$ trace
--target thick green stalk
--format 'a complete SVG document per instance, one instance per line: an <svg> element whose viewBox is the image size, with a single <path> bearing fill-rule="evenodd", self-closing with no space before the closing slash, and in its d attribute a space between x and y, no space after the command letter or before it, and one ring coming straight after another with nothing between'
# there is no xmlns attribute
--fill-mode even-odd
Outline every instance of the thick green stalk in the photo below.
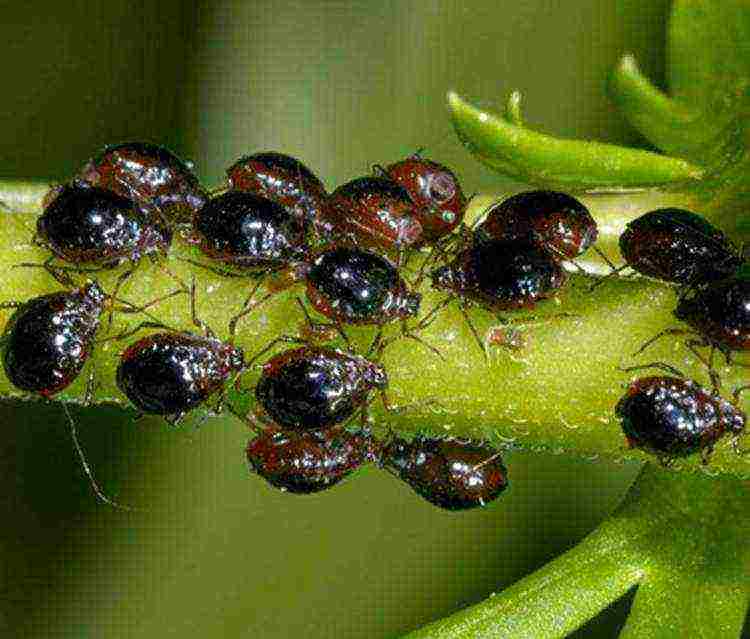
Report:
<svg viewBox="0 0 750 639"><path fill-rule="evenodd" d="M750 548L746 542L750 531L750 485L746 482L669 473L650 464L645 467L619 508L580 544L494 597L407 635L412 639L563 638L634 586L638 588L623 638L739 637L750 600Z"/></svg>
<svg viewBox="0 0 750 639"><path fill-rule="evenodd" d="M518 352L490 345L486 361L456 304L446 308L421 336L440 350L443 360L418 343L403 339L388 348L384 359L390 380L389 399L397 405L413 405L411 410L388 414L376 400L371 408L376 430L390 427L405 435L420 431L486 438L500 444L590 456L603 455L619 458L646 458L640 451L626 449L613 409L627 382L638 374L621 372L618 367L659 359L672 361L706 385L706 372L677 337L663 340L642 357L632 358L632 353L659 330L677 324L670 314L677 298L669 287L652 281L613 278L591 293L591 279L574 273L557 300L540 303L530 319L529 313L502 314L501 319L478 307L471 311L472 321L482 336L501 320L517 322L508 326L521 331L529 343ZM24 299L60 288L43 269L14 268L20 262L42 262L48 253L30 243L40 204L38 200L24 212L2 214L4 233L0 240L0 300ZM205 261L201 254L177 239L166 266L185 281L194 274L198 282L198 312L221 336L253 283L245 278L226 278L176 259L181 255ZM602 248L617 260L616 239L628 220L653 207L683 202L685 195L648 190L602 193L584 198L600 223ZM258 351L279 334L296 332L303 320L294 298L304 292L299 286L271 300L240 324L238 342L249 355ZM99 386L94 401L129 405L114 383L119 353L134 339L102 343L93 356ZM171 290L175 284L163 271L145 261L122 289L121 297L142 304ZM152 308L152 314L167 325L192 330L185 295ZM737 456L725 441L720 444L712 462L712 470L750 475L750 462ZM66 401L81 401L86 374L57 398ZM739 385L742 370L722 366L721 371L727 389ZM423 309L428 310L445 297L424 283ZM123 330L144 318L117 314L112 332ZM364 350L374 331L352 328L349 333ZM122 268L97 274L105 288L111 289ZM493 198L475 198L468 218L481 214ZM1 375L0 394L24 397ZM586 268L606 272L604 264L593 257L581 262ZM244 376L243 385L250 388L259 374L256 369ZM234 397L235 401L253 409L252 395ZM677 468L695 468L701 464L697 456ZM0 312L0 329L10 316L10 311ZM18 193L35 192L30 185Z"/></svg>

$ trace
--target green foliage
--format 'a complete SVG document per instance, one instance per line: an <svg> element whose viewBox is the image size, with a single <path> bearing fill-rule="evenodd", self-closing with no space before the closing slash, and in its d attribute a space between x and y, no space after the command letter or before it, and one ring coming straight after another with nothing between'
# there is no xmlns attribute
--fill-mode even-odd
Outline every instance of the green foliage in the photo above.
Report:
<svg viewBox="0 0 750 639"><path fill-rule="evenodd" d="M607 520L574 548L494 597L408 635L414 639L553 638L566 636L634 586L638 588L622 638L739 637L750 597L750 549L745 541L750 531L750 521L746 514L750 504L750 489L745 482L678 475L646 465L626 499Z"/></svg>

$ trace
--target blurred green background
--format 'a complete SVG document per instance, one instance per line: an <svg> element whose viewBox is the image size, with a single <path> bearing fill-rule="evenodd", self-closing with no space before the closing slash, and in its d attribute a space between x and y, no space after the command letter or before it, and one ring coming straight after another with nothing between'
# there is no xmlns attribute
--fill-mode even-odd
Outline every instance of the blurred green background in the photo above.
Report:
<svg viewBox="0 0 750 639"><path fill-rule="evenodd" d="M283 495L247 473L242 459L246 435L239 423L218 418L172 430L158 420L133 421L133 415L110 408L75 413L91 464L108 492L149 512L123 513L95 503L72 450L64 413L52 404L0 404L4 436L0 442L0 579L0 636L122 638L191 637L392 637L487 597L567 549L601 521L625 491L638 468L609 462L517 453L507 455L513 488L493 508L455 515L435 509L388 475L369 468L328 493L306 497ZM218 182L229 162L248 152L274 148L300 157L323 177L329 188L424 146L429 156L454 167L467 191L498 192L514 187L474 162L451 133L444 106L444 93L452 87L482 105L500 109L512 88L522 90L526 121L546 132L632 144L642 144L602 94L605 75L623 51L634 51L648 76L662 82L667 0L388 1L111 2L0 4L0 58L4 63L4 88L0 106L0 177L65 179L104 143L133 139L153 139L196 161L197 172L209 183ZM613 637L627 606L626 600L579 632L580 637Z"/></svg>

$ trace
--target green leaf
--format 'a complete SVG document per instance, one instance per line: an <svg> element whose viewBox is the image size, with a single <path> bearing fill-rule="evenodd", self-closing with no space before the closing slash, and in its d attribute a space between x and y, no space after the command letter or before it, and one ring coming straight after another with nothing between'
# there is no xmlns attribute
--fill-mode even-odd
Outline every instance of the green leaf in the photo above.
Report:
<svg viewBox="0 0 750 639"><path fill-rule="evenodd" d="M677 183L698 179L704 174L700 168L684 160L662 156L648 151L630 149L594 141L566 140L539 133L472 106L452 91L448 96L449 112L458 137L480 162L502 174L536 184L565 189L584 189L598 187L639 187Z"/></svg>
<svg viewBox="0 0 750 639"><path fill-rule="evenodd" d="M736 105L731 101L724 101L720 110L703 111L697 110L695 105L689 105L666 95L641 74L636 61L632 55L625 55L609 77L607 91L614 102L635 128L656 146L667 153L686 158L699 164L706 163L706 147L720 145L727 135L726 130L734 124L738 116Z"/></svg>
<svg viewBox="0 0 750 639"><path fill-rule="evenodd" d="M656 344L647 355L634 360L630 355L659 330L677 324L670 315L676 298L671 288L649 280L613 278L590 293L591 278L574 274L559 296L559 304L548 300L534 309L535 321L525 312L503 314L528 339L528 345L519 352L491 346L487 363L457 307L449 306L421 336L440 350L445 361L411 340L396 342L384 354L390 380L389 399L397 405L413 405L409 410L393 414L386 413L378 400L373 402L372 415L381 433L387 425L404 435L421 431L480 437L526 449L548 450L581 455L644 459L642 452L627 450L613 408L634 373L624 373L617 368L640 362L679 357L679 366L705 384L709 383L704 370L676 336ZM30 243L40 204L38 200L31 211L2 214L4 234L0 240L0 300L24 299L60 288L43 269L13 268L20 262L42 262L48 253ZM225 278L175 259L180 255L205 262L201 254L178 239L174 244L166 267L186 281L195 273L198 283L197 312L222 336L253 283L245 278ZM653 207L685 204L685 194L644 190L632 193L604 193L583 198L600 223L602 248L615 257L617 238L628 220ZM256 353L278 334L296 332L304 320L294 300L305 290L301 287L285 292L249 315L239 328L238 344L249 354ZM114 383L119 353L134 339L102 343L93 357L99 384L95 401L129 405ZM135 303L145 303L172 290L174 283L157 267L144 261L119 295ZM185 295L161 303L152 312L159 320L175 328L192 330ZM721 443L711 464L714 470L750 475L750 465ZM477 307L471 311L472 321L483 336L500 322L496 316ZM68 401L79 401L83 395L86 374L58 397ZM143 320L137 316L117 315L112 332L116 334ZM727 389L739 384L744 373L738 368L720 370ZM349 334L364 349L374 335L372 329L352 328ZM428 310L445 297L423 285L423 308ZM481 214L494 198L481 196L473 201L469 219ZM122 268L99 274L103 286L110 291ZM1 375L0 394L9 398L22 395ZM260 371L247 373L242 385L251 388ZM593 257L582 262L586 268L605 270ZM690 459L677 468L698 467L699 459ZM7 311L0 313L0 329L11 315ZM429 399L437 400L440 405L426 405Z"/></svg>
<svg viewBox="0 0 750 639"><path fill-rule="evenodd" d="M750 529L750 488L746 482L669 473L648 463L623 502L607 520L575 547L496 596L408 635L412 639L563 638L634 586L639 587L622 638L735 638L740 635L750 599L750 548L746 542Z"/></svg>

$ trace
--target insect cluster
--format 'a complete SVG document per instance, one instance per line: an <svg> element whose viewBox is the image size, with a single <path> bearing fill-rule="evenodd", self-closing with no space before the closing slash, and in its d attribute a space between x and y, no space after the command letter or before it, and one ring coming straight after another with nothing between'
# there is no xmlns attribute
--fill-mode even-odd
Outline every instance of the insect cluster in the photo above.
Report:
<svg viewBox="0 0 750 639"><path fill-rule="evenodd" d="M665 329L644 344L636 354L641 353L661 337L669 335L688 335L684 345L705 365L712 384L711 390L705 389L669 364L657 362L629 369L658 368L670 375L641 378L632 383L616 408L629 444L654 453L665 462L700 451L706 464L716 441L726 433L732 433L734 446L746 426L746 416L739 408L739 397L750 385L740 386L734 390L732 403L720 396L721 381L713 365L715 351L722 353L728 364L747 365L733 360L734 354L750 351L750 272L742 249L735 247L723 232L695 213L677 208L664 208L647 213L629 223L619 242L625 264L617 270L631 269L641 274L674 284L678 297L673 315L690 327ZM709 347L708 358L698 349Z"/></svg>
<svg viewBox="0 0 750 639"><path fill-rule="evenodd" d="M395 339L411 339L441 355L419 335L447 305L456 301L483 352L486 348L467 311L473 305L501 315L552 299L567 281L564 263L571 263L596 244L597 223L583 204L567 194L544 190L521 193L494 205L475 229L462 223L468 201L453 171L417 154L327 192L321 180L298 159L270 151L243 157L229 167L225 185L210 192L201 187L190 166L161 146L130 142L110 147L89 161L73 180L50 191L33 240L51 253L42 266L67 290L2 307L16 309L6 327L1 350L6 376L19 389L50 398L77 379L93 349L104 312L141 313L147 318L134 329L104 338L120 341L150 331L122 350L116 376L117 386L140 413L160 415L174 425L199 405L220 412L225 406L229 386L247 395L240 382L260 365L260 377L254 385L255 410L239 414L255 433L245 452L250 470L274 486L295 493L313 493L334 485L366 463L374 463L400 478L431 503L453 511L492 502L507 486L507 472L499 451L484 442L418 435L410 441L390 435L378 440L372 432L367 408L377 393L388 410L388 373L380 362L384 351ZM745 415L718 395L718 378L711 365L714 349L726 354L750 348L750 284L741 253L717 230L693 213L670 209L650 213L632 223L621 239L622 253L631 269L681 285L676 315L700 335L689 347L711 346L708 365L715 388L711 392L677 376L636 380L616 409L630 442L666 458L709 449L724 432L741 432ZM222 339L197 315L195 279L188 287L164 265L175 234L196 247L202 258L196 266L252 283ZM273 336L266 347L249 356L235 343L242 320L277 294L301 283L313 317L301 297L297 299L305 321L300 332ZM145 256L155 261L177 284L175 291L139 307L120 298L118 293ZM169 327L152 319L147 310L169 296L188 295L192 331ZM76 283L70 274L110 268L128 263L110 294L96 282ZM368 350L359 354L348 336L353 327L370 325L378 330ZM420 287L425 276L446 298L422 314ZM423 259L412 282L403 269L410 259ZM385 326L396 323L401 332L386 338ZM267 292L261 300L254 299L262 284ZM93 486L101 494L83 460Z"/></svg>

